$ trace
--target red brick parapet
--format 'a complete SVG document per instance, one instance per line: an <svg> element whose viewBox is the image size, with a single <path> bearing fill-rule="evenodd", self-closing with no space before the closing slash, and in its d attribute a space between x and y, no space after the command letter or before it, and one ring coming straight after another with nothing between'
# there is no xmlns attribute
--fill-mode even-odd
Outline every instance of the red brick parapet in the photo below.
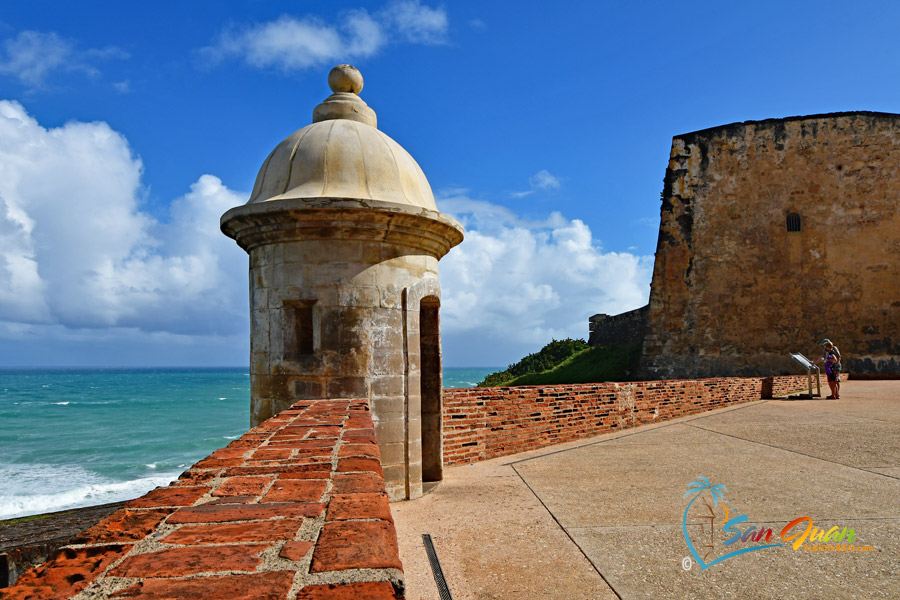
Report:
<svg viewBox="0 0 900 600"><path fill-rule="evenodd" d="M13 587L0 590L0 600L108 599L131 598L319 600L353 598L384 600L403 598L402 569L395 530L388 503L371 414L366 400L322 400L297 403L191 467L169 486L155 489L99 522L62 549L49 561L23 574Z"/></svg>
<svg viewBox="0 0 900 600"><path fill-rule="evenodd" d="M443 453L445 465L469 463L512 454L581 438L630 428L760 399L763 395L763 377L683 380L667 380L625 383L572 384L567 385L448 389L443 391ZM804 375L767 378L775 396L804 389L808 382Z"/></svg>

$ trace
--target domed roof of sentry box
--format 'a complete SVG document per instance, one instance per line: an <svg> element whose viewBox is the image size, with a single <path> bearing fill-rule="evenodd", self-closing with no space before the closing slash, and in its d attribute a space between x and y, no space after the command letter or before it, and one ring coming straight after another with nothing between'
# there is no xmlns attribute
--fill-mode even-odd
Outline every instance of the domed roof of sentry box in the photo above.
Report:
<svg viewBox="0 0 900 600"><path fill-rule="evenodd" d="M398 143L377 129L376 115L358 95L363 86L362 75L354 66L340 65L330 71L328 83L334 93L313 110L313 123L295 132L276 147L265 161L259 172L248 204L290 199L342 198L383 201L437 210L430 185L418 164Z"/></svg>

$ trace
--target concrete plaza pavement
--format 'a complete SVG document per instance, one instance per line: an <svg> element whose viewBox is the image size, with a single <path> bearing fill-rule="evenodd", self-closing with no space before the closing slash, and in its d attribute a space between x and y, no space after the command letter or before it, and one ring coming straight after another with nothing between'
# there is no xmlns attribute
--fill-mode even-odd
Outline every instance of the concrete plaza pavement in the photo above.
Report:
<svg viewBox="0 0 900 600"><path fill-rule="evenodd" d="M446 468L444 482L422 499L392 504L410 600L439 598L422 542L423 532L431 535L453 599L540 599L587 600L620 598L859 599L900 597L900 381L848 381L842 385L841 400L761 401L475 464ZM853 528L855 547L873 547L867 551L793 550L790 545L759 550L735 556L702 570L690 553L682 531L688 485L701 476L726 487L720 507L749 517L739 528L771 528L779 544L781 528L798 517L809 516L815 527ZM724 547L725 534L717 527L718 536L708 561L739 548L763 545L751 541ZM687 530L697 548L710 533L709 526L704 529L692 507Z"/></svg>

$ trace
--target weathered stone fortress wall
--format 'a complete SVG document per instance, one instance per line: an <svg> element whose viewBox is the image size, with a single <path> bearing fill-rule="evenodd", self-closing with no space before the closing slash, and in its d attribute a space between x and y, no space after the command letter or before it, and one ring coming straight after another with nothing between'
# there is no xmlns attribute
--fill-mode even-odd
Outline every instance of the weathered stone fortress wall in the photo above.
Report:
<svg viewBox="0 0 900 600"><path fill-rule="evenodd" d="M900 115L860 112L738 123L674 137L662 198L661 225L649 305L648 330L643 349L642 376L652 378L759 375L797 372L786 353L796 350L815 357L822 338L834 339L844 355L844 368L855 373L900 372L900 153Z"/></svg>
<svg viewBox="0 0 900 600"><path fill-rule="evenodd" d="M476 462L586 437L630 428L764 398L764 390L778 397L807 387L806 375L768 378L718 378L710 379L491 388L472 388L444 390L444 460L446 465Z"/></svg>
<svg viewBox="0 0 900 600"><path fill-rule="evenodd" d="M612 316L605 314L599 314L592 316L589 320L589 338L588 342L591 346L612 345L628 345L641 344L645 336L648 308L646 305L638 309Z"/></svg>
<svg viewBox="0 0 900 600"><path fill-rule="evenodd" d="M196 464L168 487L155 489L99 522L57 553L50 561L25 573L14 586L0 591L3 600L32 600L124 598L233 599L262 598L300 600L332 598L364 598L390 600L403 596L402 574L394 525L390 512L371 413L366 400L316 400L297 403Z"/></svg>

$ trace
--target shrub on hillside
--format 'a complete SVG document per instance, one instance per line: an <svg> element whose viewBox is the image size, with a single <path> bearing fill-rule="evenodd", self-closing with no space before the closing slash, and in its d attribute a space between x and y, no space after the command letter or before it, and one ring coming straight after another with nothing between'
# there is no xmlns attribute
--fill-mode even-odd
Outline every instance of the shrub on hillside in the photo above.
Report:
<svg viewBox="0 0 900 600"><path fill-rule="evenodd" d="M506 370L490 374L483 381L479 383L477 387L490 387L501 386L519 376L534 373L540 373L552 369L573 355L586 350L589 346L584 340L567 338L563 340L553 340L538 352L528 355L516 363L510 365Z"/></svg>

